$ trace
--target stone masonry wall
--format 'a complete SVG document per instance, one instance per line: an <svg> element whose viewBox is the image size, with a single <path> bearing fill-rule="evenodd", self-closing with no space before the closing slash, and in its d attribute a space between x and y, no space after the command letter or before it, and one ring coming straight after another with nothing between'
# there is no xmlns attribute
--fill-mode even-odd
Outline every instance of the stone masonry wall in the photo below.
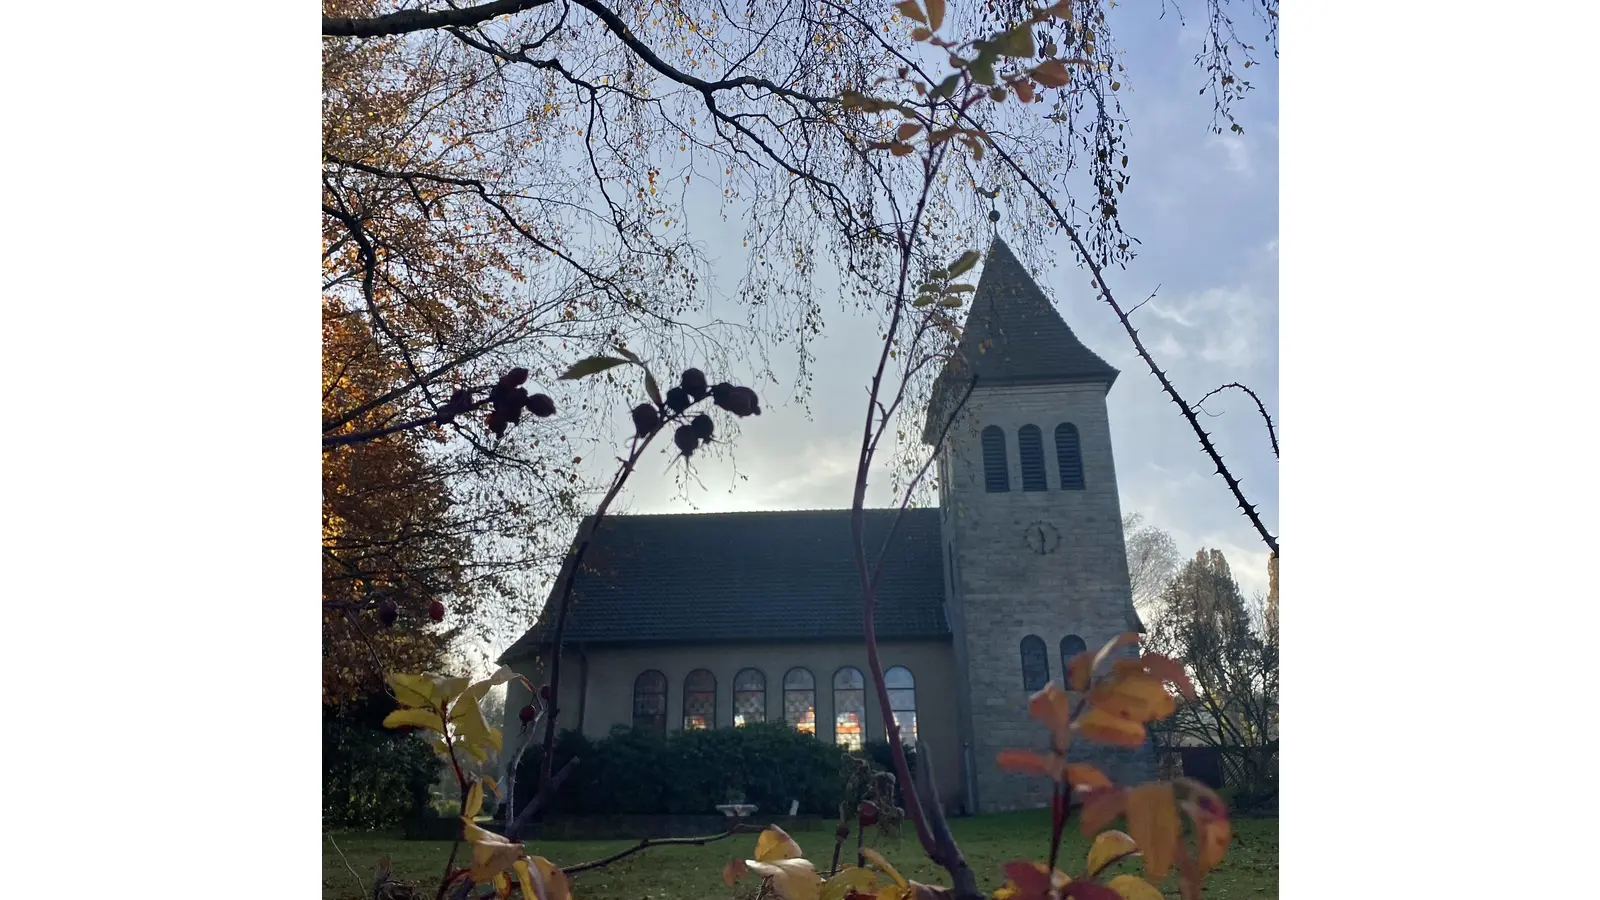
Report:
<svg viewBox="0 0 1600 900"><path fill-rule="evenodd" d="M1037 635L1046 643L1050 680L1063 680L1060 640L1075 633L1093 650L1129 627L1132 605L1104 388L1094 385L979 386L946 441L948 479L943 488L948 552L952 552L955 587L949 612L960 621L954 629L969 696L962 717L969 721L976 812L990 812L1048 805L1048 784L1039 778L1002 773L993 762L1002 748L1047 748L1048 736L1027 714L1019 644L1026 635ZM1092 750L1086 756L1120 784L1153 777L1153 756L1148 747L1135 751ZM1086 489L1062 491L1053 431L1060 422L1071 422L1078 428ZM1017 431L1028 423L1042 431L1048 491L1022 491ZM986 493L979 432L991 424L1005 430L1010 491ZM1059 544L1043 555L1028 547L1027 533L1035 523L1047 523L1059 532Z"/></svg>

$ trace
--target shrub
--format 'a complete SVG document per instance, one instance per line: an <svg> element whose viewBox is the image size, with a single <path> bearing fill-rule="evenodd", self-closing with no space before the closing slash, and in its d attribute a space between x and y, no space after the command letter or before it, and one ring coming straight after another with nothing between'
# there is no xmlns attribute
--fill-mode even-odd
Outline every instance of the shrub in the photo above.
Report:
<svg viewBox="0 0 1600 900"><path fill-rule="evenodd" d="M798 800L801 814L833 816L845 795L840 773L845 751L778 723L701 731L677 731L665 736L620 726L605 738L595 741L570 731L559 734L552 765L557 770L575 756L581 758L578 767L567 779L549 810L572 814L708 814L735 792L765 813L787 813L792 802ZM525 754L517 776L517 810L536 793L540 753L536 746Z"/></svg>
<svg viewBox="0 0 1600 900"><path fill-rule="evenodd" d="M401 826L421 815L429 806L430 790L444 765L422 740L412 735L381 728L382 718L393 708L393 701L386 696L343 714L325 713L323 725L323 808L324 828L386 829Z"/></svg>

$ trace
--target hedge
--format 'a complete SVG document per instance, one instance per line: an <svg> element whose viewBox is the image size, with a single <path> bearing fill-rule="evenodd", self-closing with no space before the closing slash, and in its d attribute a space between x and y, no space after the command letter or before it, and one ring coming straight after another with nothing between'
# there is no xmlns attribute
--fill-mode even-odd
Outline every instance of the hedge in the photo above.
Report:
<svg viewBox="0 0 1600 900"><path fill-rule="evenodd" d="M375 701L355 713L339 715L325 711L323 725L323 775L322 798L324 828L384 829L402 825L423 814L429 804L430 790L443 765L429 747L416 736L382 728L381 721L387 710L381 702Z"/></svg>
<svg viewBox="0 0 1600 900"><path fill-rule="evenodd" d="M712 813L717 805L735 801L754 804L764 813L787 813L792 802L799 801L799 814L835 816L846 797L846 751L781 724L772 723L714 730L676 731L666 735L619 726L606 737L595 741L569 730L559 734L552 766L556 771L576 756L580 761L547 810L555 814L615 814L693 815ZM540 747L529 748L518 771L517 810L533 797L538 778ZM866 758L888 761L888 748L869 746Z"/></svg>

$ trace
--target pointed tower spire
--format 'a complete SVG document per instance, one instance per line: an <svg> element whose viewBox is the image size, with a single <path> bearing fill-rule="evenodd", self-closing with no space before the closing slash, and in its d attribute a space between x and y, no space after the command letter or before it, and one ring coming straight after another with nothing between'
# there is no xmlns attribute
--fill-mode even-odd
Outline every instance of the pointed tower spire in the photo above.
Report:
<svg viewBox="0 0 1600 900"><path fill-rule="evenodd" d="M929 443L936 437L935 423L943 425L943 407L975 373L981 385L1013 384L1102 383L1109 389L1119 373L1079 340L1004 241L996 235L989 249L955 357L946 365L935 388L924 438Z"/></svg>

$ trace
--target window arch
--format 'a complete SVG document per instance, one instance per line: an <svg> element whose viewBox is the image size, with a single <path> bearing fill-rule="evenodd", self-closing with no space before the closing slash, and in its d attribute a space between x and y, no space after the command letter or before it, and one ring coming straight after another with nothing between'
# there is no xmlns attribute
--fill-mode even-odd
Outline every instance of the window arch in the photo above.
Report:
<svg viewBox="0 0 1600 900"><path fill-rule="evenodd" d="M683 730L701 730L714 729L716 725L715 717L717 684L715 676L708 669L696 669L687 676L684 683Z"/></svg>
<svg viewBox="0 0 1600 900"><path fill-rule="evenodd" d="M785 674L783 685L785 723L800 731L812 734L816 733L815 706L815 680L811 672L803 667L795 667Z"/></svg>
<svg viewBox="0 0 1600 900"><path fill-rule="evenodd" d="M981 433L982 451L985 474L985 486L987 492L1007 492L1009 488L1005 434L1003 430L997 426L992 425L983 429Z"/></svg>
<svg viewBox="0 0 1600 900"><path fill-rule="evenodd" d="M1064 686L1070 689L1070 684L1065 684L1068 680L1069 663L1075 657L1087 650L1087 645L1083 638L1075 634L1069 634L1060 640L1060 651L1062 670L1062 679Z"/></svg>
<svg viewBox="0 0 1600 900"><path fill-rule="evenodd" d="M847 666L840 669L834 674L833 683L834 713L835 717L834 738L836 744L852 750L861 750L864 744L865 722L865 683L863 675L859 669Z"/></svg>
<svg viewBox="0 0 1600 900"><path fill-rule="evenodd" d="M744 668L736 674L733 686L733 725L738 726L765 722L766 717L766 686L764 673L755 668Z"/></svg>
<svg viewBox="0 0 1600 900"><path fill-rule="evenodd" d="M1020 647L1024 688L1031 693L1045 687L1049 680L1047 648L1043 640L1035 635L1028 635L1022 639Z"/></svg>
<svg viewBox="0 0 1600 900"><path fill-rule="evenodd" d="M633 708L633 727L664 734L666 730L667 690L667 678L658 670L648 670L637 676L634 687Z"/></svg>
<svg viewBox="0 0 1600 900"><path fill-rule="evenodd" d="M1042 448L1042 433L1038 426L1029 423L1018 430L1018 444L1020 460L1020 469L1024 491L1047 491L1046 473Z"/></svg>
<svg viewBox="0 0 1600 900"><path fill-rule="evenodd" d="M885 683L888 690L892 720L899 726L902 743L914 747L917 737L915 682L914 677L908 668L901 666L893 666L885 672Z"/></svg>
<svg viewBox="0 0 1600 900"><path fill-rule="evenodd" d="M1081 449L1078 429L1071 423L1060 423L1055 430L1056 453L1062 490L1083 490L1085 486Z"/></svg>

